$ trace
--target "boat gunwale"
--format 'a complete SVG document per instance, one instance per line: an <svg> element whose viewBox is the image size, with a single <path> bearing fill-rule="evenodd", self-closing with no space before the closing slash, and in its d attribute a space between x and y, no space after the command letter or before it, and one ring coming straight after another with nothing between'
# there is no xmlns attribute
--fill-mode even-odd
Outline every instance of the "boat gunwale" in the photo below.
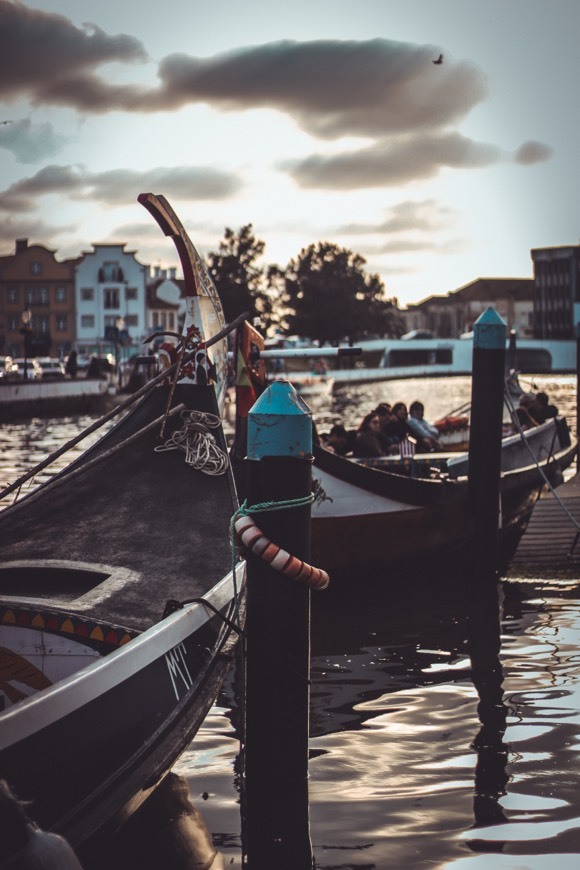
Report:
<svg viewBox="0 0 580 870"><path fill-rule="evenodd" d="M214 610L204 606L204 600L219 611L235 598L233 575L231 571L198 601L187 605L161 620L139 634L128 643L56 683L49 688L34 694L5 710L0 716L0 751L4 751L14 744L32 736L77 709L79 705L95 699L135 674L134 657L139 656L139 671L178 645L217 615ZM225 622L215 647L223 643L223 635L231 630ZM245 563L241 562L236 565L236 578L239 572L245 575ZM238 577L237 590L243 587L243 577Z"/></svg>

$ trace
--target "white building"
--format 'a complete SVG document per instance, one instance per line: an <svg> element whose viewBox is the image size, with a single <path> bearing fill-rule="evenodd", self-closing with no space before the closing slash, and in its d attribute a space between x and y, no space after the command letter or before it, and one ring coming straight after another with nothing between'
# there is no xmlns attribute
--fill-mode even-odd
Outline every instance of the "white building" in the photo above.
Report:
<svg viewBox="0 0 580 870"><path fill-rule="evenodd" d="M142 350L141 343L147 332L146 309L146 278L148 274L148 267L138 262L134 252L124 250L125 244L93 244L94 251L81 254L75 269L75 281L77 321L76 328L78 352L82 354L118 352L120 344L123 348L122 356L127 357L133 352ZM133 351L126 350L132 345Z"/></svg>

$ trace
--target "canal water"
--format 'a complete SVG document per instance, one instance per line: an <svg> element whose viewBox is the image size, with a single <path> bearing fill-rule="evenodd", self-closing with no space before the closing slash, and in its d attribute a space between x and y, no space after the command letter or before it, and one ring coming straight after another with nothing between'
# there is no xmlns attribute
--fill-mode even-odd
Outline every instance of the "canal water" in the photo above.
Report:
<svg viewBox="0 0 580 870"><path fill-rule="evenodd" d="M565 581L511 578L474 603L467 576L452 589L445 578L418 577L393 585L387 565L378 577L354 578L350 595L313 595L311 684L310 833L317 870L389 870L393 868L449 868L456 870L541 870L555 866L560 870L580 866L580 792L578 785L580 733L580 577ZM174 770L186 782L226 868L242 868L239 778L239 704L234 671L197 736ZM423 401L430 420L457 409L469 400L469 378L388 382L341 391L338 395L309 401L315 418L323 427L340 419L352 427L379 401ZM9 425L0 429L0 483L7 483L91 422L86 418ZM191 867L166 835L171 820L161 817L128 839L111 842L106 866L180 868ZM543 376L532 379L574 423L576 412L576 378ZM264 703L275 703L281 684ZM163 856L157 851L162 832Z"/></svg>

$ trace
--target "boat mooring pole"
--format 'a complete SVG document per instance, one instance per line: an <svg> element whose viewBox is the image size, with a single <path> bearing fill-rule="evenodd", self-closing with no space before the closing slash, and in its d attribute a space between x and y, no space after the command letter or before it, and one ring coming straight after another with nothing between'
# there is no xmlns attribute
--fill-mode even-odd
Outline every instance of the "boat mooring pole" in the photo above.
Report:
<svg viewBox="0 0 580 870"><path fill-rule="evenodd" d="M246 639L245 780L245 805L243 809L244 849L249 870L312 870L313 860L309 829L308 798L309 677L310 657L310 589L276 570L250 552L248 559ZM311 491L312 448L312 421L310 411L288 381L276 381L271 384L255 403L248 415L248 506L309 499ZM310 503L280 510L265 510L252 515L255 522L269 540L303 561L310 562Z"/></svg>
<svg viewBox="0 0 580 870"><path fill-rule="evenodd" d="M500 515L500 486L505 364L506 324L493 308L488 308L476 321L474 328L471 411L469 455L469 496L471 513L474 524L474 542L473 563L479 576L488 579L496 576L497 559L498 530Z"/></svg>

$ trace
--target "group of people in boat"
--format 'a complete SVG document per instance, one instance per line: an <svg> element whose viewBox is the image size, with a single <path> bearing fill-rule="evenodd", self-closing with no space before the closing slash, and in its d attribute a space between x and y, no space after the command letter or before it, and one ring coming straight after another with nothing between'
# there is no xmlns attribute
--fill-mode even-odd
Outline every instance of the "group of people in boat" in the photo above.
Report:
<svg viewBox="0 0 580 870"><path fill-rule="evenodd" d="M378 457L392 455L403 455L411 437L412 448L409 452L430 452L442 450L438 440L439 434L437 428L424 419L424 405L418 401L413 401L409 407L403 402L397 402L392 405L384 402L365 415L356 430L348 430L341 424L335 424L324 440L325 447L341 455L351 455L355 457Z"/></svg>
<svg viewBox="0 0 580 870"><path fill-rule="evenodd" d="M394 455L405 456L409 445L408 453L426 453L443 450L439 440L438 428L424 418L424 405L417 400L411 403L408 409L405 403L397 402L393 405L383 402L365 415L356 430L348 430L340 423L333 425L328 434L322 438L326 448L340 455L364 458ZM525 430L542 424L558 415L558 408L550 403L548 395L544 392L524 393L515 412L520 427Z"/></svg>

